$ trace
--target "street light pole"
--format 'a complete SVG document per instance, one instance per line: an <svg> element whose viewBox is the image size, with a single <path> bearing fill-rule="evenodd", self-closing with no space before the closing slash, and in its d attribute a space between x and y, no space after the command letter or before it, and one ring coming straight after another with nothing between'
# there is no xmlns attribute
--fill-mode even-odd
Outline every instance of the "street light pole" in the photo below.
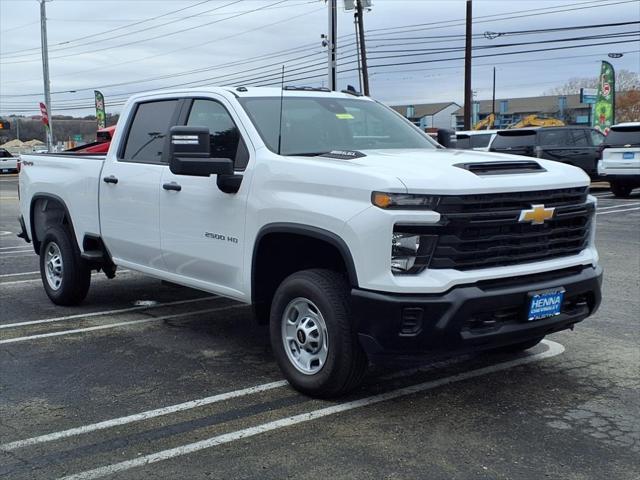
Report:
<svg viewBox="0 0 640 480"><path fill-rule="evenodd" d="M328 71L329 89L333 91L337 90L336 64L337 48L337 0L329 0L328 3L329 13L328 18L329 22L328 27Z"/></svg>
<svg viewBox="0 0 640 480"><path fill-rule="evenodd" d="M46 8L45 4L47 0L40 0L41 38L42 60L44 87L45 103L47 110L49 128L47 134L47 148L50 153L52 151L54 139L53 138L52 113L51 109L50 86L49 72L48 55L47 30L46 17Z"/></svg>
<svg viewBox="0 0 640 480"><path fill-rule="evenodd" d="M472 52L472 0L466 0L466 27L465 50L465 81L464 120L464 130L471 130L472 94L471 80Z"/></svg>
<svg viewBox="0 0 640 480"><path fill-rule="evenodd" d="M356 13L358 20L359 47L362 66L362 78L364 93L365 97L370 95L369 87L369 81L368 72L365 43L364 24L362 0L356 0Z"/></svg>

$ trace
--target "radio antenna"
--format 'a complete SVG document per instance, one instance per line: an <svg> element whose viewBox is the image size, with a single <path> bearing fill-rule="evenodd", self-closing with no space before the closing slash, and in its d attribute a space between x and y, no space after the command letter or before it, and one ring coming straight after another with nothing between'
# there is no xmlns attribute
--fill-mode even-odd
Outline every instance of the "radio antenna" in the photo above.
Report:
<svg viewBox="0 0 640 480"><path fill-rule="evenodd" d="M279 117L279 121L278 144L278 150L277 152L279 156L281 153L282 130L283 112L283 107L284 87L285 65L282 66L281 83L280 108Z"/></svg>

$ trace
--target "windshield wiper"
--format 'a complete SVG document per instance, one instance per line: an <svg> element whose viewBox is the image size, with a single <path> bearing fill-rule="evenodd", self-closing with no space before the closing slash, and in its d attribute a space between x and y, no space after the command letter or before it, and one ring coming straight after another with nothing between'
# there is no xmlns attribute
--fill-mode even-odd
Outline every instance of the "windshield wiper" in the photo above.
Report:
<svg viewBox="0 0 640 480"><path fill-rule="evenodd" d="M290 156L300 156L311 157L315 157L327 154L331 152L332 151L325 151L321 152L312 152L292 153L287 153L283 155Z"/></svg>

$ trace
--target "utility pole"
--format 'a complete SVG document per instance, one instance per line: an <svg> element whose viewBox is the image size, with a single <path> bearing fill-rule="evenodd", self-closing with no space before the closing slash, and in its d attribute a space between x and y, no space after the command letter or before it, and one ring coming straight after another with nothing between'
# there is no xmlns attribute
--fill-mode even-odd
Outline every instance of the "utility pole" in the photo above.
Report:
<svg viewBox="0 0 640 480"><path fill-rule="evenodd" d="M497 68L493 67L493 84L492 103L492 113L495 117L496 110L495 112L495 108L496 80L496 69Z"/></svg>
<svg viewBox="0 0 640 480"><path fill-rule="evenodd" d="M45 4L47 0L40 0L41 33L42 64L43 68L44 91L45 99L45 104L47 108L47 112L49 121L49 128L47 134L47 147L49 152L51 152L53 147L53 136L52 113L51 109L50 86L49 74L48 53L47 33L46 16L46 8Z"/></svg>
<svg viewBox="0 0 640 480"><path fill-rule="evenodd" d="M466 0L466 27L465 50L465 85L464 114L464 130L471 130L472 95L471 79L472 53L472 0Z"/></svg>
<svg viewBox="0 0 640 480"><path fill-rule="evenodd" d="M336 64L337 44L337 0L328 0L329 15L328 16L329 23L328 27L328 71L329 89L333 91L337 90Z"/></svg>
<svg viewBox="0 0 640 480"><path fill-rule="evenodd" d="M364 17L363 13L362 0L356 0L356 14L358 21L358 29L359 41L360 55L362 66L362 77L364 93L365 96L369 96L369 83L368 72L365 43L364 24Z"/></svg>

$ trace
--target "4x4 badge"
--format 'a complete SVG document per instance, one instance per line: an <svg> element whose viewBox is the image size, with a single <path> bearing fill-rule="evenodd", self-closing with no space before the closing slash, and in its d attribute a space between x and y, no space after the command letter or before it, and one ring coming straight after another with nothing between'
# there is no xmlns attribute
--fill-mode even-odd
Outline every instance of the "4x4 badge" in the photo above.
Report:
<svg viewBox="0 0 640 480"><path fill-rule="evenodd" d="M518 222L529 222L535 225L543 224L547 220L553 218L555 211L555 207L547 208L542 204L538 205L532 205L532 208L527 210L521 210Z"/></svg>

